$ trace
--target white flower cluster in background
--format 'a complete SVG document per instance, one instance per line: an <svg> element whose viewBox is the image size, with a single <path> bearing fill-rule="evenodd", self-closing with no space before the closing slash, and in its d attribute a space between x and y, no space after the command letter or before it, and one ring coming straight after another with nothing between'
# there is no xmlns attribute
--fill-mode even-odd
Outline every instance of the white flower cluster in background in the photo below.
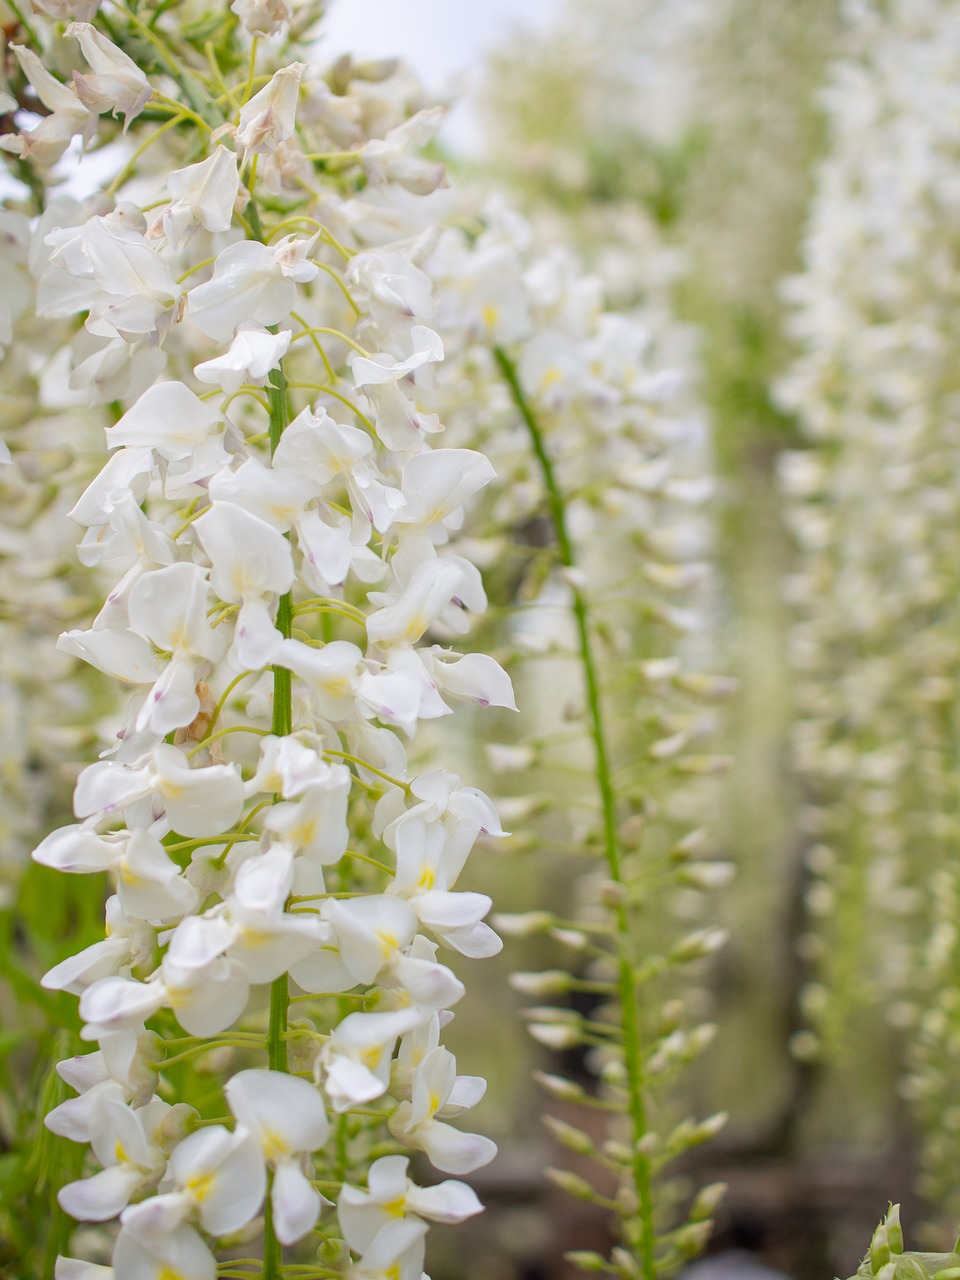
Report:
<svg viewBox="0 0 960 1280"><path fill-rule="evenodd" d="M121 7L108 35L86 20L59 29L34 13L42 47L11 46L27 86L46 111L2 139L6 151L45 171L79 138L90 144L109 117L121 116L130 159L106 192L76 203L52 201L28 226L40 321L83 318L71 343L69 380L95 404L118 403L103 466L72 507L82 561L110 576L109 595L92 622L65 631L59 647L122 683L130 695L113 743L76 780L73 823L50 833L33 853L38 863L70 873L110 872L105 938L51 968L43 985L77 994L90 1053L60 1063L60 1075L77 1092L46 1117L53 1132L91 1146L98 1169L61 1189L60 1205L82 1222L119 1221L110 1267L61 1258L57 1278L211 1280L216 1241L265 1226L264 1275L276 1273L276 1248L303 1240L336 1196L318 1231L345 1240L347 1276L420 1276L427 1220L458 1221L480 1210L474 1192L455 1179L424 1190L409 1180L405 1156L386 1155L364 1172L355 1138L378 1125L444 1173L467 1174L493 1158L493 1142L449 1123L482 1097L484 1081L460 1074L440 1036L465 988L440 955L492 956L501 942L483 921L490 899L455 887L477 838L503 835L491 800L447 769L415 759L417 728L462 704L514 708L510 679L493 658L453 647L487 603L478 569L456 544L466 506L495 476L488 458L470 447L443 447L443 423L425 404L444 351L427 263L434 247L432 196L445 182L443 166L418 154L440 122L400 70L339 64L326 79L300 61L278 66L241 31L228 33L244 55L232 82L205 63L160 13L150 30L162 53L135 59L144 19ZM229 1119L205 1117L176 1096L177 1066L214 1048L247 1062L223 1087ZM284 6L234 5L250 36L274 35L291 16ZM165 122L141 134L141 112ZM299 1003L289 1021L289 982Z"/></svg>
<svg viewBox="0 0 960 1280"><path fill-rule="evenodd" d="M648 1277L698 1251L718 1196L699 1200L690 1222L669 1233L654 1224L649 1149L664 1152L663 1163L718 1131L722 1116L675 1129L661 1079L705 1050L714 1036L703 1003L672 1000L668 1026L657 1002L682 990L681 966L707 963L726 938L724 929L702 927L709 891L729 881L732 865L715 858L700 824L706 803L700 778L724 771L729 761L705 748L716 725L711 703L727 694L731 682L696 670L705 652L711 530L703 507L711 494L705 426L681 391L681 374L667 365L645 315L608 310L603 283L563 247L537 249L529 223L500 199L491 199L481 218L463 210L423 264L431 278L448 351L431 402L458 437L480 439L501 480L478 550L515 606L499 635L524 683L525 722L520 740L488 744L488 764L505 780L517 777L509 805L529 825L537 811L542 880L536 910L496 917L498 927L521 938L546 933L558 967L513 975L514 988L535 1003L523 1012L531 1035L547 1051L580 1054L614 1119L606 1144L555 1116L544 1117L553 1139L578 1153L578 1173L549 1167L547 1176L578 1197L609 1207L608 1192L591 1186L589 1156L602 1168L598 1188L614 1173L629 1214L619 1225L612 1257L573 1249L564 1256L587 1271L619 1267ZM570 1058L537 1078L556 1100L588 1102L588 1086L564 1077ZM656 996L634 983L644 964L665 978ZM658 882L656 920L639 908L653 879Z"/></svg>
<svg viewBox="0 0 960 1280"><path fill-rule="evenodd" d="M955 369L960 291L955 241L960 198L960 12L937 0L896 0L888 5L859 2L846 5L849 53L835 64L823 99L829 119L829 148L820 167L801 273L785 286L799 355L779 389L783 404L798 414L810 446L783 457L782 485L800 552L800 569L788 585L796 614L791 657L800 679L795 751L807 788L809 936L803 941L819 978L807 991L807 1014L829 1052L838 1046L854 1008L882 1002L898 1026L910 1025L935 993L956 922L944 918L944 876L955 880L957 739L955 713L960 665L957 565L960 510L960 403ZM955 1033L957 1014L924 1017L918 1061ZM913 1096L942 1096L934 1133L949 1112L941 1081L913 1081ZM920 947L933 949L919 966Z"/></svg>
<svg viewBox="0 0 960 1280"><path fill-rule="evenodd" d="M74 530L64 515L90 478L87 456L97 438L100 416L65 386L66 364L64 348L71 335L68 326L36 319L37 274L45 255L25 213L0 209L0 354L5 372L0 454L0 836L0 906L12 901L35 839L37 821L69 805L69 786L59 774L65 761L93 739L92 727L78 732L68 726L93 719L96 705L89 689L75 679L75 664L52 649L61 628L91 607L95 589L90 573L76 563ZM41 670L37 666L38 647L46 647L49 657Z"/></svg>
<svg viewBox="0 0 960 1280"><path fill-rule="evenodd" d="M653 758L672 761L708 738L716 724L697 698L721 696L730 683L694 674L709 649L707 618L712 532L706 506L713 492L707 426L685 384L685 371L669 360L683 344L668 341L666 354L645 310L622 312L609 308L603 282L562 245L538 246L528 221L497 197L487 202L481 234L474 223L446 230L428 263L447 340L447 358L438 372L438 403L449 429L465 439L477 426L476 395L483 395L479 437L500 478L487 545L477 551L492 563L511 551L517 557L518 601L526 605L509 620L511 643L531 666L529 698L546 689L533 737L558 729L558 718L572 710L554 697L558 658L576 651L568 614L574 588L584 593L604 630L604 677L632 681L646 697L644 724L635 719L633 700L626 706L621 745L647 767L646 747L663 738ZM540 423L564 504L576 566L559 565L549 530L543 480L528 434L493 355L498 348L509 356L530 408ZM663 799L681 823L698 810L688 782ZM578 674L564 671L576 708L572 720L583 716Z"/></svg>

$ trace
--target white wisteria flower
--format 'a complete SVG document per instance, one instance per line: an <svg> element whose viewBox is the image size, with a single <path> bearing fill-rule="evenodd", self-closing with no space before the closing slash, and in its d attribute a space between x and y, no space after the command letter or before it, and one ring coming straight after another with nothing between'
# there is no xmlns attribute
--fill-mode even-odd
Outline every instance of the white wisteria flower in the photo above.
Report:
<svg viewBox="0 0 960 1280"><path fill-rule="evenodd" d="M322 1148L328 1139L330 1128L322 1095L311 1083L278 1072L247 1070L235 1074L226 1085L228 1103L239 1124L252 1134L259 1145L262 1157L274 1170L271 1197L278 1238L286 1245L293 1244L307 1234L316 1222L324 1201L303 1171L301 1158Z"/></svg>

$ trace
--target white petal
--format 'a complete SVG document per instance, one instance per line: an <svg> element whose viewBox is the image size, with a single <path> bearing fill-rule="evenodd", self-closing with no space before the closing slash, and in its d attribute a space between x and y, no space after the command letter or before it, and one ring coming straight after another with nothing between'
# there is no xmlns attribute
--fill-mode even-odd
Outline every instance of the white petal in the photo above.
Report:
<svg viewBox="0 0 960 1280"><path fill-rule="evenodd" d="M163 382L150 387L107 433L108 447L113 448L120 446L151 447L169 461L188 458L196 446L207 439L221 427L220 415L214 407L200 399L181 382Z"/></svg>
<svg viewBox="0 0 960 1280"><path fill-rule="evenodd" d="M488 958L500 953L503 947L502 941L495 931L481 921L471 926L447 929L441 932L437 929L437 935L448 946L469 958Z"/></svg>
<svg viewBox="0 0 960 1280"><path fill-rule="evenodd" d="M441 1223L458 1223L484 1210L474 1190L466 1184L455 1180L447 1180L434 1186L422 1188L411 1185L407 1198L408 1207L416 1214Z"/></svg>
<svg viewBox="0 0 960 1280"><path fill-rule="evenodd" d="M322 1204L320 1194L308 1181L298 1166L293 1161L283 1161L277 1165L272 1188L272 1200L276 1233L281 1243L290 1246L302 1238L315 1226Z"/></svg>
<svg viewBox="0 0 960 1280"><path fill-rule="evenodd" d="M32 857L39 864L70 873L85 873L105 870L116 864L123 852L123 842L109 841L90 828L77 824L71 824L51 832L33 852Z"/></svg>
<svg viewBox="0 0 960 1280"><path fill-rule="evenodd" d="M423 1150L434 1167L442 1171L459 1174L471 1172L489 1163L497 1155L497 1146L493 1141L481 1135L462 1132L445 1123L433 1120L426 1123L416 1130L415 1144Z"/></svg>
<svg viewBox="0 0 960 1280"><path fill-rule="evenodd" d="M121 1216L121 1224L141 1241L147 1244L168 1235L182 1225L193 1210L193 1203L190 1196L179 1192L167 1193L126 1207Z"/></svg>
<svg viewBox="0 0 960 1280"><path fill-rule="evenodd" d="M58 1255L55 1266L54 1280L115 1280L115 1273L113 1268L87 1262Z"/></svg>
<svg viewBox="0 0 960 1280"><path fill-rule="evenodd" d="M131 949L129 938L109 938L94 944L50 969L42 978L41 985L47 990L65 990L77 994L97 980L116 974L131 961Z"/></svg>
<svg viewBox="0 0 960 1280"><path fill-rule="evenodd" d="M270 609L263 599L247 599L241 606L237 618L231 654L237 665L244 670L257 671L271 664L278 655L284 637L274 624Z"/></svg>
<svg viewBox="0 0 960 1280"><path fill-rule="evenodd" d="M117 631L105 628L89 630L75 629L62 633L57 642L57 650L77 657L114 678L129 683L152 683L157 677L158 662L150 645L145 639L129 630Z"/></svg>
<svg viewBox="0 0 960 1280"><path fill-rule="evenodd" d="M81 1221L106 1221L117 1216L126 1205L142 1181L143 1174L130 1166L118 1164L86 1179L69 1183L60 1190L57 1199L62 1209L72 1217Z"/></svg>
<svg viewBox="0 0 960 1280"><path fill-rule="evenodd" d="M146 984L120 977L105 977L82 993L80 1000L80 1013L85 1022L107 1030L119 1029L139 1026L166 1003L166 992L159 983Z"/></svg>
<svg viewBox="0 0 960 1280"><path fill-rule="evenodd" d="M363 1258L363 1271L372 1276L382 1273L386 1275L393 1274L399 1277L409 1275L409 1269L401 1270L399 1265L405 1253L410 1255L414 1273L422 1271L423 1253L423 1241L428 1229L426 1224L415 1219L406 1219L392 1222L380 1230L365 1252Z"/></svg>
<svg viewBox="0 0 960 1280"><path fill-rule="evenodd" d="M131 589L127 604L131 629L150 640L160 648L176 653L193 654L213 662L221 657L225 646L223 640L209 625L207 618L209 588L205 571L199 566L185 561L143 574Z"/></svg>
<svg viewBox="0 0 960 1280"><path fill-rule="evenodd" d="M517 710L511 678L491 656L478 653L464 655L454 662L442 661L438 650L433 650L435 659L430 668L433 678L442 691L456 697L463 697L476 702L482 707L494 706Z"/></svg>
<svg viewBox="0 0 960 1280"><path fill-rule="evenodd" d="M461 1113L475 1106L485 1095L487 1086L486 1081L483 1077L475 1076L457 1075L445 1102L438 1113L445 1118Z"/></svg>
<svg viewBox="0 0 960 1280"><path fill-rule="evenodd" d="M163 1280L172 1276L179 1280L215 1280L217 1273L216 1262L197 1232L188 1226L182 1226L164 1237L141 1242L130 1230L122 1229L115 1244L113 1258L116 1280Z"/></svg>
<svg viewBox="0 0 960 1280"><path fill-rule="evenodd" d="M432 1009L447 1008L462 998L465 988L448 967L425 960L412 957L399 957L391 968L391 976L405 988L415 1004Z"/></svg>
<svg viewBox="0 0 960 1280"><path fill-rule="evenodd" d="M154 748L152 755L155 768L155 788L163 798L167 816L173 829L185 836L213 836L229 830L242 812L244 802L242 777L236 765L210 765L192 770L183 753L173 746L162 744Z"/></svg>
<svg viewBox="0 0 960 1280"><path fill-rule="evenodd" d="M194 522L193 528L213 564L212 585L221 599L234 603L272 594L282 594L292 586L295 574L289 543L278 530L259 517L230 502L215 502L207 512Z"/></svg>
<svg viewBox="0 0 960 1280"><path fill-rule="evenodd" d="M177 1183L193 1195L198 1204L201 1224L213 1236L227 1235L239 1230L253 1219L260 1210L266 1190L266 1173L259 1147L251 1134L243 1129L231 1134L220 1125L188 1135L172 1153L168 1171Z"/></svg>
<svg viewBox="0 0 960 1280"><path fill-rule="evenodd" d="M296 304L298 291L295 283L282 275L273 249L256 242L244 240L227 247L217 257L211 279L193 288L188 295L187 314L202 331L222 345L231 342L240 321L253 320L267 327L285 320Z"/></svg>
<svg viewBox="0 0 960 1280"><path fill-rule="evenodd" d="M308 1081L279 1072L252 1069L242 1071L231 1077L225 1087L228 1104L239 1122L257 1138L266 1159L278 1161L293 1153L317 1151L324 1146L329 1136L329 1124L322 1095L317 1088Z"/></svg>
<svg viewBox="0 0 960 1280"><path fill-rule="evenodd" d="M189 656L175 655L163 671L147 695L138 713L135 723L136 731L141 732L148 729L155 734L164 736L173 731L191 724L200 710L200 700L197 691L197 660Z"/></svg>
<svg viewBox="0 0 960 1280"><path fill-rule="evenodd" d="M249 984L240 965L226 959L219 959L203 970L181 972L183 984L178 981L175 967L165 961L163 968L168 990L169 1004L182 1028L193 1036L211 1036L227 1029L244 1013L249 995Z"/></svg>

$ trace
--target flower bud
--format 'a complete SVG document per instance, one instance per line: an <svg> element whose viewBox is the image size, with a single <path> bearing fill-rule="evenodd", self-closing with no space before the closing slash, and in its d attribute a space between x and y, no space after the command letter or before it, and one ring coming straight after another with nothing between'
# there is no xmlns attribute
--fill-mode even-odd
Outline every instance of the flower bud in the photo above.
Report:
<svg viewBox="0 0 960 1280"><path fill-rule="evenodd" d="M636 1218L640 1210L640 1202L636 1192L632 1187L624 1185L618 1189L616 1197L616 1212L623 1218Z"/></svg>
<svg viewBox="0 0 960 1280"><path fill-rule="evenodd" d="M590 1183L570 1171L547 1167L544 1171L546 1178L552 1183L570 1195L578 1199L594 1201L597 1199L597 1193Z"/></svg>
<svg viewBox="0 0 960 1280"><path fill-rule="evenodd" d="M533 1078L552 1096L565 1101L582 1101L588 1096L583 1086L558 1075L537 1071L533 1073Z"/></svg>
<svg viewBox="0 0 960 1280"><path fill-rule="evenodd" d="M733 767L733 756L700 754L683 757L675 761L673 765L674 771L681 774L695 776L712 776L728 772Z"/></svg>
<svg viewBox="0 0 960 1280"><path fill-rule="evenodd" d="M615 1274L614 1270L610 1266L606 1258L597 1252L577 1250L564 1253L564 1260L583 1271L594 1273L604 1272Z"/></svg>
<svg viewBox="0 0 960 1280"><path fill-rule="evenodd" d="M724 1182L715 1182L700 1189L695 1198L689 1212L690 1219L695 1222L704 1221L712 1218L720 1204L728 1188L728 1184Z"/></svg>
<svg viewBox="0 0 960 1280"><path fill-rule="evenodd" d="M733 863L725 861L705 861L687 864L680 872L678 877L681 883L702 891L712 890L725 886L733 879L735 872Z"/></svg>
<svg viewBox="0 0 960 1280"><path fill-rule="evenodd" d="M590 939L587 934L579 930L558 928L554 928L549 931L549 937L574 950L583 950L589 945Z"/></svg>
<svg viewBox="0 0 960 1280"><path fill-rule="evenodd" d="M554 917L548 911L532 911L524 913L495 913L491 918L491 922L498 932L507 936L520 938L532 936L549 928L553 922Z"/></svg>
<svg viewBox="0 0 960 1280"><path fill-rule="evenodd" d="M903 1236L900 1218L900 1204L892 1204L889 1209L885 1221L887 1232L887 1239L891 1254L903 1254Z"/></svg>
<svg viewBox="0 0 960 1280"><path fill-rule="evenodd" d="M642 1273L639 1263L630 1252L621 1246L617 1246L611 1252L611 1261L615 1266L617 1274L624 1280L638 1280Z"/></svg>
<svg viewBox="0 0 960 1280"><path fill-rule="evenodd" d="M556 1023L547 1024L543 1023L533 1023L528 1029L532 1037L538 1042L551 1049L558 1051L573 1048L582 1043L583 1038L575 1026Z"/></svg>
<svg viewBox="0 0 960 1280"><path fill-rule="evenodd" d="M713 1226L712 1221L707 1220L688 1223L683 1227L671 1234L670 1240L676 1250L686 1257L692 1257L701 1251L708 1241L712 1232Z"/></svg>
<svg viewBox="0 0 960 1280"><path fill-rule="evenodd" d="M522 994L533 996L542 996L566 993L569 989L573 980L570 974L560 970L548 970L541 972L518 972L511 975L508 980L511 987Z"/></svg>
<svg viewBox="0 0 960 1280"><path fill-rule="evenodd" d="M670 959L676 963L687 963L707 956L720 949L726 942L729 936L728 930L720 927L711 927L688 934L674 946L670 953Z"/></svg>
<svg viewBox="0 0 960 1280"><path fill-rule="evenodd" d="M157 1134L157 1143L168 1155L195 1127L199 1116L195 1108L184 1103L176 1103L164 1116Z"/></svg>
<svg viewBox="0 0 960 1280"><path fill-rule="evenodd" d="M628 897L628 891L624 884L611 880L603 880L599 886L600 900L605 907L612 908L626 904Z"/></svg>
<svg viewBox="0 0 960 1280"><path fill-rule="evenodd" d="M551 1115L544 1115L541 1119L556 1141L565 1147L579 1154L588 1155L593 1155L596 1150L595 1143L589 1134Z"/></svg>

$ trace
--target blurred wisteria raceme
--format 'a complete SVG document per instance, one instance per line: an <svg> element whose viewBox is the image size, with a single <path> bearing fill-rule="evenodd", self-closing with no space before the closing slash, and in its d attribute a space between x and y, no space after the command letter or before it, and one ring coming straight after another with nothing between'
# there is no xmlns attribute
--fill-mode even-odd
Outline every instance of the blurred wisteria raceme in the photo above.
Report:
<svg viewBox="0 0 960 1280"><path fill-rule="evenodd" d="M723 833L742 870L730 901L736 983L722 1003L720 1073L735 1090L733 1145L778 1158L813 1158L841 1129L851 1150L886 1151L896 1163L888 1195L908 1197L914 1171L898 1157L910 1129L899 1096L912 1099L924 1149L919 1184L942 1225L955 1213L947 1163L958 1112L948 1049L956 1030L951 706L955 697L952 543L956 481L952 458L953 240L956 14L944 5L824 4L781 6L735 0L709 5L570 6L566 26L531 50L503 49L491 93L498 157L544 238L573 233L615 288L648 304L660 281L661 308L686 319L699 343L693 359L719 471L719 628L742 686L729 729L741 767L732 774ZM648 54L663 76L643 74Z"/></svg>
<svg viewBox="0 0 960 1280"><path fill-rule="evenodd" d="M537 1003L524 1012L535 1040L559 1057L539 1079L565 1113L546 1118L555 1140L579 1157L578 1171L555 1169L550 1174L561 1188L606 1208L615 1191L622 1237L610 1265L636 1268L645 1276L672 1268L703 1245L717 1194L699 1200L679 1219L657 1177L670 1160L722 1128L722 1116L678 1125L671 1107L673 1079L714 1037L701 994L684 1009L682 971L691 967L701 979L725 933L711 926L704 896L726 882L733 868L717 859L699 822L705 810L700 781L724 770L729 762L711 750L712 706L729 692L729 681L697 669L705 649L711 527L702 509L712 492L703 425L681 393L682 375L668 365L647 316L606 310L603 283L564 248L536 249L534 229L499 199L488 202L483 217L444 232L429 262L444 330L453 336L438 381L449 431L477 433L499 476L484 556L492 562L491 587L513 601L502 636L527 709L520 737L487 746L489 763L514 795L506 804L530 826L538 810L534 851L542 896L529 912L497 914L495 923L524 939L543 935L553 944L538 951L548 969L514 974L514 988ZM603 1254L573 1248L569 1256L588 1271L602 1265ZM614 1123L599 1133L588 1109L598 1100ZM557 884L557 861L571 870L572 884ZM583 1059L571 1080L563 1069L564 1057Z"/></svg>
<svg viewBox="0 0 960 1280"><path fill-rule="evenodd" d="M812 1030L802 1047L806 1053L851 1051L860 1008L883 1008L894 1027L903 1089L924 1119L923 1190L948 1221L960 1211L951 1152L957 1121L957 1079L946 1063L958 1030L955 981L957 917L956 706L960 657L956 584L960 426L956 364L958 280L955 225L960 194L960 153L955 129L960 113L960 16L952 5L924 1L876 6L854 2L846 7L848 51L833 64L822 97L830 129L804 243L804 270L784 284L798 357L778 385L779 398L804 426L806 447L781 459L781 481L801 559L787 586L797 617L790 654L799 679L795 751L808 796L802 820L809 839L808 952L818 974L805 997Z"/></svg>

